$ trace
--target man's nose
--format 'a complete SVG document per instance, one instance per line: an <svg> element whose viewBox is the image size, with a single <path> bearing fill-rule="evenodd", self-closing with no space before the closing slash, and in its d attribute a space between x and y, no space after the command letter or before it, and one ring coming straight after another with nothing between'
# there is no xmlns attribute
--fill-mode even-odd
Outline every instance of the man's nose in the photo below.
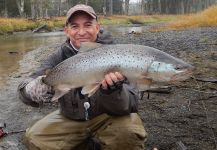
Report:
<svg viewBox="0 0 217 150"><path fill-rule="evenodd" d="M84 35L86 32L87 31L83 28L80 28L78 32L79 35Z"/></svg>

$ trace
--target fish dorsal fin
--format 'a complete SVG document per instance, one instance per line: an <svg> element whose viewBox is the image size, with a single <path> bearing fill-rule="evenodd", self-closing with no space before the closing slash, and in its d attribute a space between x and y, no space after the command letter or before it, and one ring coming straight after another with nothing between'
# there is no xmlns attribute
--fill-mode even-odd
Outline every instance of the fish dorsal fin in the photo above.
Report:
<svg viewBox="0 0 217 150"><path fill-rule="evenodd" d="M102 44L94 42L82 42L80 47L79 52L85 52L90 51L94 49L98 48L102 46Z"/></svg>
<svg viewBox="0 0 217 150"><path fill-rule="evenodd" d="M84 86L82 89L81 93L84 95L88 94L88 97L92 96L95 92L99 89L100 85L99 83L95 83L93 84Z"/></svg>

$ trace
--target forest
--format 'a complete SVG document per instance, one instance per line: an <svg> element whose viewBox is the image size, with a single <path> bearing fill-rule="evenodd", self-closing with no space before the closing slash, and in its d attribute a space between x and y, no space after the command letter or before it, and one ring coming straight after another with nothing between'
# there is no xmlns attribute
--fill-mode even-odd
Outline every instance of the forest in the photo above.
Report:
<svg viewBox="0 0 217 150"><path fill-rule="evenodd" d="M46 18L64 16L69 8L74 5L80 3L91 5L95 10L99 14L106 16L115 15L137 15L168 14L183 14L194 13L203 10L212 5L217 3L217 0L136 0L138 1L132 0L0 0L0 17L10 18L13 17L32 18L30 19Z"/></svg>

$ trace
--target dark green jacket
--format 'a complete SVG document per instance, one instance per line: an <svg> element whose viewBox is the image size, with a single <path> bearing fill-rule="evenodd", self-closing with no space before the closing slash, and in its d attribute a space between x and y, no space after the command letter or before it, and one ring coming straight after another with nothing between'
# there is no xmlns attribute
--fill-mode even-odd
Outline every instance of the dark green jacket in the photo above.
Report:
<svg viewBox="0 0 217 150"><path fill-rule="evenodd" d="M70 119L79 120L85 120L85 113L84 102L89 102L90 106L88 112L90 119L103 113L106 113L110 115L126 115L138 111L138 97L139 93L134 86L129 83L126 80L122 85L112 90L104 90L100 88L94 95L89 98L81 94L81 88L73 89L68 93L59 99L61 113L66 117ZM29 82L37 77L45 74L45 70L50 69L54 67L61 62L70 57L72 57L78 53L73 49L68 40L67 40L56 53L53 54L45 61L42 64L30 77L30 78L24 81L18 86L18 90L20 98L24 103L33 106L37 107L39 104L31 100L25 92L24 88ZM96 42L104 44L111 44L112 42L111 36L101 31L98 35L97 41Z"/></svg>

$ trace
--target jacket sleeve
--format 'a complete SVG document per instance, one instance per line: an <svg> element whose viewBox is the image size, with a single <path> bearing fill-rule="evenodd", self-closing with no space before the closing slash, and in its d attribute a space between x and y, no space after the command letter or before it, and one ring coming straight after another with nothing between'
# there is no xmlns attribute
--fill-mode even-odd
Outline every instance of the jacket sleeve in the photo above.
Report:
<svg viewBox="0 0 217 150"><path fill-rule="evenodd" d="M39 105L39 104L31 100L31 99L25 91L25 87L29 82L33 80L39 76L44 75L46 74L46 70L47 71L55 66L62 61L62 55L60 50L58 51L52 55L46 60L42 63L42 64L35 72L30 75L28 79L26 79L19 84L18 87L18 91L17 89L19 97L25 104L30 105L34 107L38 107Z"/></svg>
<svg viewBox="0 0 217 150"><path fill-rule="evenodd" d="M97 106L101 113L107 113L111 115L125 115L129 114L133 112L137 112L138 110L138 106L139 92L133 84L127 83L123 83L123 84L120 88L115 90L111 92L107 92L100 90L97 93L97 100L98 106Z"/></svg>
<svg viewBox="0 0 217 150"><path fill-rule="evenodd" d="M44 60L40 67L33 73L29 76L32 78L35 78L42 75L45 75L49 69L51 69L61 62L62 60L63 62L62 54L63 56L61 49L60 49L55 53L54 53L47 58L49 59Z"/></svg>

